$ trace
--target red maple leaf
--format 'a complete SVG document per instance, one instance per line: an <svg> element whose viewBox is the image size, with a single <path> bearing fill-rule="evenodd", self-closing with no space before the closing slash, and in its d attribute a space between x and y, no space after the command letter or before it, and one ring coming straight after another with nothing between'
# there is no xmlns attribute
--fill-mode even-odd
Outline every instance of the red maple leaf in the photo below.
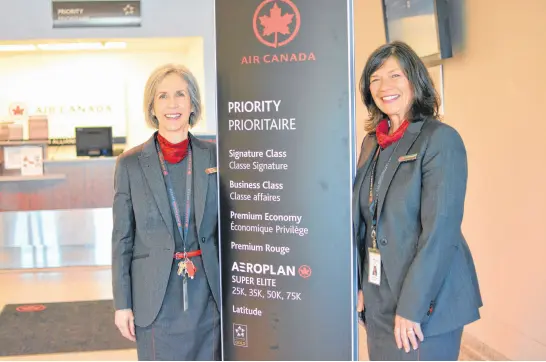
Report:
<svg viewBox="0 0 546 362"><path fill-rule="evenodd" d="M299 273L302 278L306 278L310 277L310 276L312 272L310 267L306 265L301 265L299 269Z"/></svg>
<svg viewBox="0 0 546 362"><path fill-rule="evenodd" d="M18 104L17 106L14 110L13 108L13 115L23 115L24 111L23 107L22 109Z"/></svg>
<svg viewBox="0 0 546 362"><path fill-rule="evenodd" d="M294 14L290 14L286 13L282 15L282 11L280 7L279 8L276 2L270 10L270 16L265 15L259 17L262 27L264 25L263 36L268 36L274 33L275 37L274 47L276 48L278 43L278 33L285 35L290 35L290 30L288 26L292 21Z"/></svg>

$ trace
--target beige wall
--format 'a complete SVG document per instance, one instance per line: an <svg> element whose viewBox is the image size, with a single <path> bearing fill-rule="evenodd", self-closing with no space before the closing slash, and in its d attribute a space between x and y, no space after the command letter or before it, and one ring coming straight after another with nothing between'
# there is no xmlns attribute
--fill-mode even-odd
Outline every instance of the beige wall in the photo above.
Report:
<svg viewBox="0 0 546 362"><path fill-rule="evenodd" d="M546 157L546 119L543 113L546 102L546 0L466 0L467 45L463 54L445 62L444 69L445 120L460 132L466 144L469 161L469 178L464 225L464 232L475 258L485 304L480 321L467 328L467 332L511 359L524 360L546 359L546 220L546 168L543 164ZM357 73L361 71L367 56L384 38L382 26L380 0L355 0L356 62ZM356 114L359 120L365 117L365 110L360 104Z"/></svg>
<svg viewBox="0 0 546 362"><path fill-rule="evenodd" d="M361 74L366 62L368 56L379 46L385 43L383 16L381 0L354 0L354 4L355 58L355 84L357 88L356 101L356 128L357 144L359 147L365 135L364 130L364 122L367 118L367 111L362 102L358 88Z"/></svg>
<svg viewBox="0 0 546 362"><path fill-rule="evenodd" d="M367 111L362 102L358 89L361 73L365 65L367 58L373 51L377 47L385 42L382 7L380 0L354 0L354 27L355 35L354 39L355 45L355 84L357 88L356 99L356 140L357 148L359 149L365 134L364 129L364 122L367 118ZM359 325L358 329L359 333L359 337L358 350L359 360L368 360L365 331L363 327Z"/></svg>

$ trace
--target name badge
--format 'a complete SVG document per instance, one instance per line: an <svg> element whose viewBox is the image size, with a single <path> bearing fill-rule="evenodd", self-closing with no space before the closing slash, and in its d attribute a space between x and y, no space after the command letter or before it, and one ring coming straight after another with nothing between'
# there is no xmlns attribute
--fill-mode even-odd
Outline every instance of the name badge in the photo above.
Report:
<svg viewBox="0 0 546 362"><path fill-rule="evenodd" d="M417 159L418 154L416 153L414 154L413 154L401 156L398 159L399 163L409 162L414 161Z"/></svg>
<svg viewBox="0 0 546 362"><path fill-rule="evenodd" d="M214 168L208 168L204 171L208 174L216 173L217 171L217 167L212 167Z"/></svg>
<svg viewBox="0 0 546 362"><path fill-rule="evenodd" d="M368 277L368 281L372 284L379 286L381 281L381 257L378 249L373 248L369 248L369 254Z"/></svg>

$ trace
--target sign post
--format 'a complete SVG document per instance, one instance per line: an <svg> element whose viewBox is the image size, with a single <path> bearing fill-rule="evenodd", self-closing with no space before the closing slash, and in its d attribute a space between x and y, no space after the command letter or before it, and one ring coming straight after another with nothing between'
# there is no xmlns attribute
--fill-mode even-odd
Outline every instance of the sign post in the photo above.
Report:
<svg viewBox="0 0 546 362"><path fill-rule="evenodd" d="M220 236L223 307L222 311L224 360L356 360L356 262L353 255L351 197L354 168L354 86L351 0L215 0L218 100L218 139L220 206Z"/></svg>

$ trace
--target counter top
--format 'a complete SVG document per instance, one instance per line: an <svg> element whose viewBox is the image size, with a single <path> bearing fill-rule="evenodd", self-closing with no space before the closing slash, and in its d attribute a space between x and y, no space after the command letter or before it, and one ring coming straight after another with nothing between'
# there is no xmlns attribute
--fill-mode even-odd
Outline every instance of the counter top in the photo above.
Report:
<svg viewBox="0 0 546 362"><path fill-rule="evenodd" d="M41 146L49 144L47 140L31 140L17 141L13 140L15 141L0 141L0 146L24 146L41 145L43 145Z"/></svg>
<svg viewBox="0 0 546 362"><path fill-rule="evenodd" d="M79 162L77 163L86 162L114 162L117 160L117 156L113 156L111 157L52 157L46 160L44 160L44 164L57 163L70 163Z"/></svg>
<svg viewBox="0 0 546 362"><path fill-rule="evenodd" d="M43 174L45 175L27 176L18 175L8 176L0 176L0 183L5 182L31 181L54 180L62 180L66 179L66 175L60 174Z"/></svg>
<svg viewBox="0 0 546 362"><path fill-rule="evenodd" d="M95 157L85 156L77 156L76 146L49 146L48 149L47 156L45 157L44 164L63 163L67 164L74 163L101 163L116 162L117 156L106 157L104 156ZM116 147L114 149L114 155L120 154L123 149Z"/></svg>

